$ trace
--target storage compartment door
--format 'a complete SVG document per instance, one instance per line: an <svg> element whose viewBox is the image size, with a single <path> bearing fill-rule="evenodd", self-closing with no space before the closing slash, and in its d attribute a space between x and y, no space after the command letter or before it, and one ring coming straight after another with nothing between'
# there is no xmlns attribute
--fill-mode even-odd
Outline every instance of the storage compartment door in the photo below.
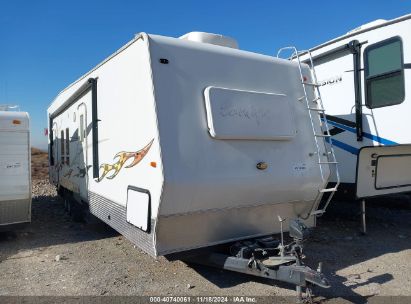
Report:
<svg viewBox="0 0 411 304"><path fill-rule="evenodd" d="M205 97L208 127L211 137L218 139L235 139L258 140L291 140L296 134L294 119L290 103L290 98L284 94L279 94L249 91L231 89L214 87L207 87L204 93Z"/></svg>
<svg viewBox="0 0 411 304"><path fill-rule="evenodd" d="M126 212L127 214L127 222L131 224L144 231L149 233L151 228L150 226L151 218L151 200L149 191L147 190L135 187L129 186L128 188Z"/></svg>
<svg viewBox="0 0 411 304"><path fill-rule="evenodd" d="M396 146L366 147L360 150L358 157L357 170L357 197L361 198L381 195L393 193L407 192L411 191L411 145L400 145Z"/></svg>

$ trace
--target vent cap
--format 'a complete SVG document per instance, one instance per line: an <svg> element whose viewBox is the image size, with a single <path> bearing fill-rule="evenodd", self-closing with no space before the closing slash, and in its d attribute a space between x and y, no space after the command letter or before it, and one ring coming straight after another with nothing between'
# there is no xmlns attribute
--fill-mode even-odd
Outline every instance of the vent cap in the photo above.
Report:
<svg viewBox="0 0 411 304"><path fill-rule="evenodd" d="M196 42L205 43L237 49L238 49L238 44L236 40L230 37L221 35L221 34L208 33L204 32L190 32L178 38L180 39L192 41Z"/></svg>

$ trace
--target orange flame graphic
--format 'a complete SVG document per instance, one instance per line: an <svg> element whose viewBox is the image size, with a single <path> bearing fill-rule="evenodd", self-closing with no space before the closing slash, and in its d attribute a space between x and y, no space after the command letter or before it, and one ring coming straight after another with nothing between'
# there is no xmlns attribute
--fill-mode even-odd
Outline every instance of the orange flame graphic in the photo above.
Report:
<svg viewBox="0 0 411 304"><path fill-rule="evenodd" d="M105 178L109 179L113 179L120 171L124 165L130 158L134 158L132 162L124 168L129 168L133 167L139 163L146 155L151 147L154 140L153 138L145 147L138 151L134 152L129 152L123 151L116 154L113 159L119 158L115 163L111 164L104 164L100 165L100 169L102 172L101 176L98 178L97 182L99 182ZM112 171L115 171L108 177L107 174Z"/></svg>

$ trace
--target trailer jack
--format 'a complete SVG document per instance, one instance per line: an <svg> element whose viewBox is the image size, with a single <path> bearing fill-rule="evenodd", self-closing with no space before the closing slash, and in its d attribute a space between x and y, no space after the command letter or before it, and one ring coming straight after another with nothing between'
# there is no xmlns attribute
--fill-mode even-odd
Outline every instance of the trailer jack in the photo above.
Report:
<svg viewBox="0 0 411 304"><path fill-rule="evenodd" d="M189 257L184 260L194 263L206 265L227 270L284 282L296 285L297 298L297 302L302 303L312 303L312 296L311 287L315 285L324 288L329 288L330 284L321 271L321 262L316 271L302 263L302 240L308 236L308 228L297 219L290 221L290 235L294 240L289 244L284 246L282 233L281 242L271 236L257 239L236 242L229 247L229 253L219 252L211 252ZM305 295L303 295L303 287L305 290ZM284 221L280 219L281 224Z"/></svg>

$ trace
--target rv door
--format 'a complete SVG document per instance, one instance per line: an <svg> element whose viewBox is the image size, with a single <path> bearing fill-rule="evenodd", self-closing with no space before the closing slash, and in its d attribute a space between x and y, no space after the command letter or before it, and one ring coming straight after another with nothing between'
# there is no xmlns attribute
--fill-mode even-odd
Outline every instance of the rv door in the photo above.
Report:
<svg viewBox="0 0 411 304"><path fill-rule="evenodd" d="M50 170L50 178L52 183L57 183L58 181L58 174L59 170L57 170L57 167L59 163L59 159L58 150L60 146L60 143L58 137L58 131L57 124L54 122L52 125L52 136L51 138L52 142L50 143L51 147L52 158L53 162L50 164L53 166L53 170Z"/></svg>
<svg viewBox="0 0 411 304"><path fill-rule="evenodd" d="M87 111L87 103L90 103L91 94L90 92L85 95L87 99L77 107L78 126L78 140L77 149L78 167L79 172L77 177L79 181L80 195L83 198L87 199L88 177L88 168L89 170L88 161L88 153L87 149L88 145L87 126L88 126Z"/></svg>

